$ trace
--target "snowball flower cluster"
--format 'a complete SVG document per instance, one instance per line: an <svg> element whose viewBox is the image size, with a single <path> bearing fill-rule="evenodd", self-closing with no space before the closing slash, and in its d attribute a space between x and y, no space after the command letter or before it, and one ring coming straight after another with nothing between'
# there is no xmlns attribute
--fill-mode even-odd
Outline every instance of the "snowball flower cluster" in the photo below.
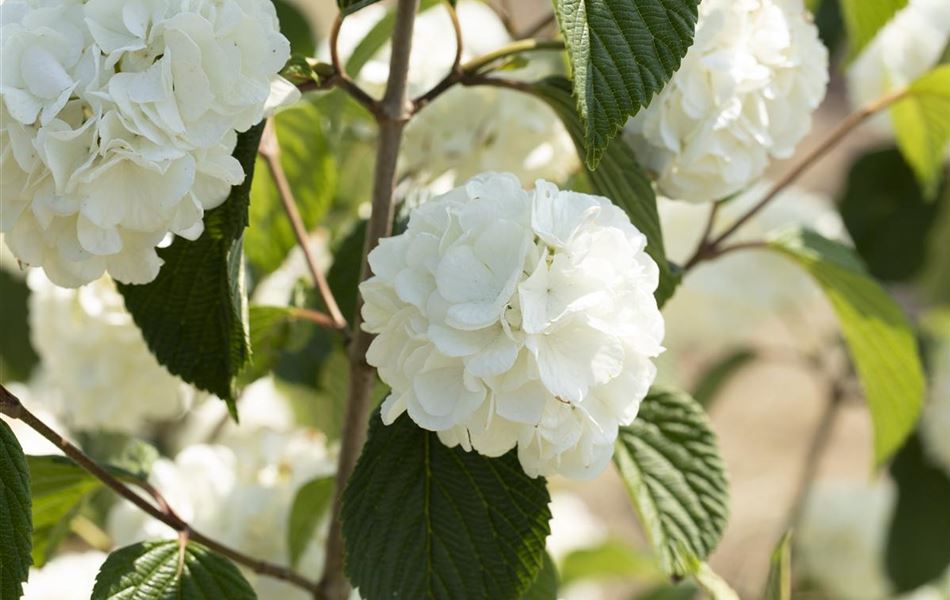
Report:
<svg viewBox="0 0 950 600"><path fill-rule="evenodd" d="M660 192L671 198L698 202L722 199L737 192L762 175L771 157L786 158L792 154L796 145L810 128L811 114L824 97L828 78L828 54L801 0L704 0L699 7L700 15L694 42L665 89L629 122L625 134L642 164L654 172Z"/></svg>
<svg viewBox="0 0 950 600"><path fill-rule="evenodd" d="M447 189L479 173L503 169L512 170L525 184L540 178L562 181L580 166L575 146L556 114L541 101L523 93L486 87L468 88L456 86L421 111L407 126L400 158L400 168L403 174L425 184L447 175ZM422 95L451 71L456 44L452 23L445 9L437 7L420 14L415 23L409 77L410 96ZM463 40L463 61L498 49L512 41L496 12L482 2L462 0L457 5ZM339 46L342 55L349 56L362 39L385 14L385 8L377 5L362 10L347 18L340 35ZM386 45L359 72L359 81L368 89L380 94L387 79L390 46ZM528 68L512 72L510 76L537 79L545 75L543 55L534 57Z"/></svg>
<svg viewBox="0 0 950 600"><path fill-rule="evenodd" d="M2 223L6 243L22 263L43 267L54 282L72 287L91 282L107 271L115 280L142 284L155 278L162 263L154 248L171 233L193 240L203 232L203 211L219 206L246 174L232 154L239 133L259 122L278 91L294 95L277 75L289 56L289 43L279 32L275 10L270 0L9 0L4 2L0 38L2 71L0 78L0 167L2 174Z"/></svg>
<svg viewBox="0 0 950 600"><path fill-rule="evenodd" d="M404 411L424 429L439 432L442 442L496 457L516 447L523 469L532 476L560 473L573 478L592 478L608 464L619 426L631 423L656 373L650 358L660 355L664 324L653 295L658 283L658 267L644 251L646 239L607 198L559 190L554 184L539 180L534 191L526 192L512 174L484 174L414 210L405 233L382 241L369 258L374 276L362 284L364 330L377 334L366 357L393 391L382 406L382 419L389 425Z"/></svg>
<svg viewBox="0 0 950 600"><path fill-rule="evenodd" d="M162 367L150 352L113 282L105 277L79 289L60 288L49 281L40 270L32 270L27 279L30 289L30 325L32 342L45 369L41 376L50 392L44 395L43 406L75 430L102 429L123 432L139 432L150 422L177 417L189 407L196 394L195 390Z"/></svg>

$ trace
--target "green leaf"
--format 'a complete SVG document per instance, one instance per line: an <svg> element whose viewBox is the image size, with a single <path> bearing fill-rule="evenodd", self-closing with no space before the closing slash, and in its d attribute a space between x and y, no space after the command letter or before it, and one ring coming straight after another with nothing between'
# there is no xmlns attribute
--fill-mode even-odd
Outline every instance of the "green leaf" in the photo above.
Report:
<svg viewBox="0 0 950 600"><path fill-rule="evenodd" d="M182 558L178 541L141 542L118 550L108 556L97 577L91 600L255 600L257 596L235 565L228 560L195 543L187 543Z"/></svg>
<svg viewBox="0 0 950 600"><path fill-rule="evenodd" d="M845 27L849 41L849 54L852 58L857 56L887 22L900 10L907 5L908 0L840 0Z"/></svg>
<svg viewBox="0 0 950 600"><path fill-rule="evenodd" d="M924 377L914 333L904 314L890 296L868 274L858 258L851 249L837 242L829 240L812 231L794 228L776 234L768 245L807 270L824 291L834 309L869 404L874 430L874 451L876 464L881 465L899 448L912 430L920 413L924 390Z"/></svg>
<svg viewBox="0 0 950 600"><path fill-rule="evenodd" d="M765 600L791 600L791 542L792 534L789 530L783 536L770 557L770 569L764 596Z"/></svg>
<svg viewBox="0 0 950 600"><path fill-rule="evenodd" d="M16 276L5 269L0 269L0 299L2 299L2 310L0 310L0 329L3 333L0 337L0 383L11 381L27 381L38 360L36 353L32 346L29 329L28 306L29 290L24 279Z"/></svg>
<svg viewBox="0 0 950 600"><path fill-rule="evenodd" d="M250 337L252 358L241 375L241 382L250 383L264 376L275 368L285 352L298 350L307 342L307 333L312 333L316 326L311 323L295 317L291 307L254 305L249 308Z"/></svg>
<svg viewBox="0 0 950 600"><path fill-rule="evenodd" d="M891 468L891 474L897 486L897 500L887 538L885 558L887 572L898 593L908 592L941 576L950 563L950 477L938 466L930 463L917 435L911 437L895 458Z"/></svg>
<svg viewBox="0 0 950 600"><path fill-rule="evenodd" d="M697 586L690 581L683 581L676 584L663 584L650 589L642 594L635 596L635 600L693 600L696 596L698 592Z"/></svg>
<svg viewBox="0 0 950 600"><path fill-rule="evenodd" d="M596 168L605 150L630 116L649 103L653 96L659 92L678 68L692 42L698 16L698 0L555 0L556 12L570 58L573 75L573 87L579 111L586 125L585 139L586 161L591 168Z"/></svg>
<svg viewBox="0 0 950 600"><path fill-rule="evenodd" d="M22 596L22 584L28 579L31 562L31 534L32 528L30 482L30 475L24 454L13 432L6 422L0 419L0 598L14 600Z"/></svg>
<svg viewBox="0 0 950 600"><path fill-rule="evenodd" d="M38 568L43 566L52 556L60 542L68 535L72 521L91 494L102 488L102 484L91 475L67 458L59 456L28 456L27 461L30 474L30 489L33 500L32 508L33 530L32 536L33 550L32 556L34 563Z"/></svg>
<svg viewBox="0 0 950 600"><path fill-rule="evenodd" d="M337 4L344 16L349 15L361 9L380 1L381 0L337 0Z"/></svg>
<svg viewBox="0 0 950 600"><path fill-rule="evenodd" d="M300 102L274 116L275 129L280 148L281 162L306 229L310 231L320 223L331 203L336 189L337 180L335 159L329 148L323 132L323 118L315 106L306 102ZM284 262L288 253L297 243L290 221L286 214L276 187L263 159L258 158L255 170L260 175L252 181L250 196L250 220L253 225L245 234L245 251L253 273L260 277L274 271Z"/></svg>
<svg viewBox="0 0 950 600"><path fill-rule="evenodd" d="M405 414L389 426L384 426L377 412L372 419L368 441L343 496L343 531L347 553L347 574L363 596L370 599L388 597L441 599L446 598L490 598L494 600L518 600L529 588L542 569L545 539L549 533L549 497L544 478L529 479L519 464L515 450L496 460L442 445L436 433L421 430Z"/></svg>
<svg viewBox="0 0 950 600"><path fill-rule="evenodd" d="M306 16L292 4L284 0L273 0L280 26L281 33L289 40L292 54L314 57L316 53L315 44L315 38L311 30Z"/></svg>
<svg viewBox="0 0 950 600"><path fill-rule="evenodd" d="M609 540L598 546L576 550L564 557L561 566L561 579L564 585L583 580L599 580L617 578L643 582L662 579L663 575L656 567L653 557L617 540Z"/></svg>
<svg viewBox="0 0 950 600"><path fill-rule="evenodd" d="M288 542L291 566L295 568L307 547L314 537L320 522L332 504L335 486L335 479L332 475L312 480L301 487L298 491L294 500L289 517Z"/></svg>
<svg viewBox="0 0 950 600"><path fill-rule="evenodd" d="M545 552L543 558L543 564L541 570L535 579L528 591L522 596L521 600L558 600L558 589L559 585L557 568L549 554Z"/></svg>
<svg viewBox="0 0 950 600"><path fill-rule="evenodd" d="M362 265L363 249L365 241L366 221L361 219L339 243L334 252L334 259L327 276L327 280L332 292L338 303L342 313L349 323L355 323L358 285L359 285Z"/></svg>
<svg viewBox="0 0 950 600"><path fill-rule="evenodd" d="M896 149L887 148L866 153L854 162L849 173L844 193L837 203L848 231L858 253L867 265L871 275L887 281L906 281L917 275L924 265L930 240L928 236L933 228L942 205L926 200L913 172Z"/></svg>
<svg viewBox="0 0 950 600"><path fill-rule="evenodd" d="M254 160L263 128L262 123L239 136L234 155L244 167L246 178L242 184L233 188L227 202L205 214L205 230L196 242L177 237L169 247L157 251L165 263L155 281L144 285L118 285L128 310L141 330L151 351L166 368L186 381L232 403L236 395L234 380L249 359L247 302L243 271L242 235L248 223L249 193L254 172Z"/></svg>
<svg viewBox="0 0 950 600"><path fill-rule="evenodd" d="M716 440L702 407L686 393L656 388L644 400L637 418L631 426L621 428L614 459L663 571L670 575L677 576L692 574L695 566L709 555L720 539L728 518L728 484Z"/></svg>
<svg viewBox="0 0 950 600"><path fill-rule="evenodd" d="M754 350L747 348L740 348L726 354L706 369L694 389L693 398L704 407L708 408L727 383L744 367L755 361L756 355Z"/></svg>
<svg viewBox="0 0 950 600"><path fill-rule="evenodd" d="M943 173L943 166L950 141L950 65L944 65L936 68L911 83L907 89L906 96L891 106L891 116L898 145L920 181L928 198L935 198Z"/></svg>
<svg viewBox="0 0 950 600"><path fill-rule="evenodd" d="M593 193L607 197L626 212L632 222L647 238L647 252L657 263L660 269L660 283L655 297L661 307L672 294L682 277L677 268L667 261L656 203L656 198L652 186L637 162L632 150L626 144L612 144L606 151L597 170L587 169ZM551 77L533 84L528 91L548 103L558 115L571 135L580 154L583 147L583 127L570 93L570 84L565 78Z"/></svg>

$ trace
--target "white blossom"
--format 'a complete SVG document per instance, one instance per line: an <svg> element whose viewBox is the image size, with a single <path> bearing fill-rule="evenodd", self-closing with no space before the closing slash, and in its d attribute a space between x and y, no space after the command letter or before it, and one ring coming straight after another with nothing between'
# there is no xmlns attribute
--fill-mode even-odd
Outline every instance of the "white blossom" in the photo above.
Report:
<svg viewBox="0 0 950 600"><path fill-rule="evenodd" d="M660 193L670 198L699 202L722 199L736 193L761 176L771 158L787 158L810 128L811 114L824 97L828 78L828 55L801 0L704 0L700 5L700 15L694 41L677 72L659 95L630 121L624 134L644 166L654 172Z"/></svg>
<svg viewBox="0 0 950 600"><path fill-rule="evenodd" d="M192 388L168 372L149 351L140 331L124 307L124 302L111 280L102 278L78 290L61 288L53 284L38 270L32 270L27 278L30 289L30 325L32 342L41 359L46 380L56 392L49 395L43 405L73 429L82 430L98 429L133 432L140 431L150 422L177 417L189 407L196 393Z"/></svg>
<svg viewBox="0 0 950 600"><path fill-rule="evenodd" d="M1 232L21 263L43 267L54 283L71 287L91 282L106 272L121 283L147 283L156 277L162 263L154 249L171 233L194 240L203 232L203 213L225 201L231 188L244 180L243 168L232 155L238 134L262 119L267 109L297 96L277 74L289 56L289 43L279 32L274 6L268 0L101 0L54 2L47 0L14 0L4 3L4 19L0 28L3 74L0 78L0 171L3 175Z"/></svg>
<svg viewBox="0 0 950 600"><path fill-rule="evenodd" d="M658 267L644 252L646 240L624 213L605 198L559 190L553 184L539 180L534 191L526 193L512 174L484 174L414 210L405 233L385 240L369 256L374 276L362 285L364 330L377 334L366 357L393 391L382 405L383 422L390 424L404 411L424 429L440 432L442 442L496 457L517 446L522 467L532 476L560 473L575 478L595 477L609 462L619 426L631 423L656 373L651 360L662 351L663 322L653 297L658 281Z"/></svg>
<svg viewBox="0 0 950 600"><path fill-rule="evenodd" d="M287 545L288 517L295 495L302 485L314 479L334 475L335 462L321 434L306 430L284 433L262 428L231 433L218 445L201 444L187 447L173 460L162 458L153 465L149 480L161 492L179 515L197 529L231 547L254 556L266 557L269 561L290 566ZM128 503L122 501L110 512L107 528L118 546L148 539L175 539L175 532ZM285 583L245 572L260 598L284 598L294 600L310 598L305 592ZM323 522L305 550L298 568L313 578L318 578L323 565L323 546L327 533L327 523Z"/></svg>
<svg viewBox="0 0 950 600"><path fill-rule="evenodd" d="M29 578L24 587L22 600L88 600L91 596L100 567L105 561L107 555L98 551L91 550L83 552L65 553L52 559L40 569L31 568Z"/></svg>

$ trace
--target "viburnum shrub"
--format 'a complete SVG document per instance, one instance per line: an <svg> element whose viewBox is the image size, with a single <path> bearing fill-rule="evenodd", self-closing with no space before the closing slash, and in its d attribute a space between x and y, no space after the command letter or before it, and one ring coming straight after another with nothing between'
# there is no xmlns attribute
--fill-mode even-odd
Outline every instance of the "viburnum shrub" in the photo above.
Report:
<svg viewBox="0 0 950 600"><path fill-rule="evenodd" d="M948 187L943 184L950 139L950 7L941 0L557 0L518 5L541 20L520 24L506 2L218 0L0 0L0 414L0 599L503 599L601 598L597 579L622 578L649 597L791 598L792 588L830 598L944 597L950 579L949 322L946 265ZM730 521L729 477L707 412L736 371L757 360L794 364L826 388L819 419L781 531L801 529L793 578L791 538L778 532L764 592L719 558L724 578L708 564ZM838 490L813 485L838 412L856 397L867 403L876 482ZM624 484L645 539L636 545L599 521L564 488L599 490L610 467ZM824 157L867 120L883 143L855 158L836 203L798 179L813 166L825 178L839 165ZM837 120L841 91L844 84L855 111Z"/></svg>

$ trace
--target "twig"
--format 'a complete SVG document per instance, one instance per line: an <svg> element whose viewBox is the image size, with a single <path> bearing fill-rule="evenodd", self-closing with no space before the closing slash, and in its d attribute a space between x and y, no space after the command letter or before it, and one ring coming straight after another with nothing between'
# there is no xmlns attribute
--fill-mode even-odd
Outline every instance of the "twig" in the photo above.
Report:
<svg viewBox="0 0 950 600"><path fill-rule="evenodd" d="M722 233L711 241L704 243L683 268L686 272L701 262L718 255L719 246L766 206L785 189L837 144L849 133L873 115L901 99L907 94L907 90L899 90L869 103L855 111L837 125L833 131L820 143L804 155L801 160L776 182L764 197Z"/></svg>
<svg viewBox="0 0 950 600"><path fill-rule="evenodd" d="M459 18L456 10L452 2L446 0L443 3L450 17L455 35L456 43L456 52L453 61L451 72L456 72L460 71L461 62L464 49L463 35Z"/></svg>
<svg viewBox="0 0 950 600"><path fill-rule="evenodd" d="M396 166L403 129L413 111L407 93L408 72L414 22L419 0L399 0L396 9L389 73L386 90L376 115L380 132L376 162L371 215L367 227L361 276L361 281L367 279L370 273L367 256L383 237L390 235L394 216L394 194L396 174ZM366 361L366 353L373 337L361 329L358 306L353 339L349 347L350 379L346 414L342 432L333 511L326 549L326 562L319 590L327 600L347 600L351 588L343 572L344 548L341 530L342 495L366 439L370 408L370 397L376 374Z"/></svg>
<svg viewBox="0 0 950 600"><path fill-rule="evenodd" d="M341 331L346 339L350 338L348 327L324 275L318 264L308 241L308 236L300 213L280 159L280 149L273 120L269 118L259 146L259 153L265 162L277 188L284 209L290 221L299 246L303 253L308 269L328 311L331 328ZM322 313L319 318L310 319L322 325Z"/></svg>
<svg viewBox="0 0 950 600"><path fill-rule="evenodd" d="M173 511L159 492L148 483L136 481L136 485L152 496L158 506L152 504L98 464L65 438L54 431L21 404L19 399L0 384L0 413L23 422L57 447L69 458L117 494L131 503L150 516L160 521L179 533L240 564L259 574L282 580L309 591L316 590L316 583L285 567L253 558L196 531Z"/></svg>

